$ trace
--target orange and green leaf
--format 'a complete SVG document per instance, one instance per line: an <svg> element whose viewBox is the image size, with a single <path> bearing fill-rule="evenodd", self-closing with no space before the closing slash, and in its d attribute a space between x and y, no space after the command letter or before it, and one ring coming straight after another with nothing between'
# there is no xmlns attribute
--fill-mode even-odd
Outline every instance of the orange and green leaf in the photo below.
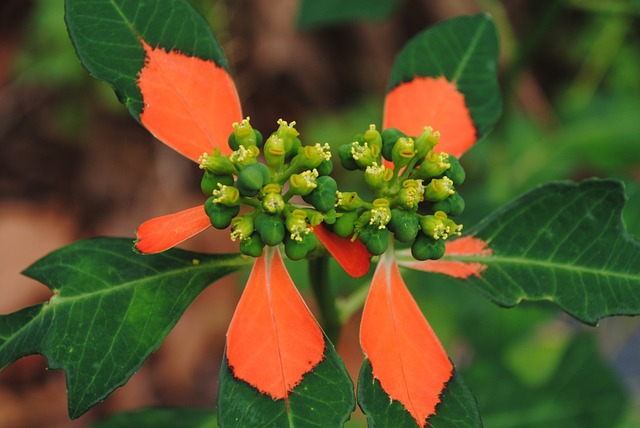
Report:
<svg viewBox="0 0 640 428"><path fill-rule="evenodd" d="M441 344L409 292L401 276L392 251L388 251L382 258L375 272L363 312L360 331L360 339L361 345L372 367L374 377L391 399L401 402L420 427L424 427L428 417L434 414L442 393L453 372L453 366Z"/></svg>
<svg viewBox="0 0 640 428"><path fill-rule="evenodd" d="M146 53L145 64L139 75L138 82L144 105L140 118L143 125L156 137L185 156L195 161L205 152L209 152L217 146L224 155L231 152L226 139L233 130L232 123L241 121L242 115L239 98L234 84L226 69L209 60L149 46L145 41L141 41Z"/></svg>
<svg viewBox="0 0 640 428"><path fill-rule="evenodd" d="M286 399L295 386L300 383L304 375L312 370L323 358L325 347L323 333L293 283L285 267L277 247L267 247L264 255L256 259L255 263L245 289L236 309L228 331L226 355L234 376L246 382L261 392L275 399Z"/></svg>
<svg viewBox="0 0 640 428"><path fill-rule="evenodd" d="M440 141L435 149L459 157L476 142L476 130L463 96L457 89L455 84L448 81L442 76L437 78L425 77L417 77L412 81L401 84L390 91L386 96L383 123L383 128L396 128L408 135L419 135L425 126L430 126L440 133Z"/></svg>
<svg viewBox="0 0 640 428"><path fill-rule="evenodd" d="M200 205L195 207L171 214L151 219L141 224L136 231L137 239L135 244L135 248L142 253L149 254L162 252L177 245L211 226L211 222L204 209L204 206Z"/></svg>
<svg viewBox="0 0 640 428"><path fill-rule="evenodd" d="M495 26L491 18L484 14L451 19L435 25L420 33L409 42L398 55L391 71L385 104L383 127L395 127L410 135L418 135L426 125L441 133L441 144L436 148L459 157L492 128L500 115L502 106L497 78L498 62L498 40Z"/></svg>

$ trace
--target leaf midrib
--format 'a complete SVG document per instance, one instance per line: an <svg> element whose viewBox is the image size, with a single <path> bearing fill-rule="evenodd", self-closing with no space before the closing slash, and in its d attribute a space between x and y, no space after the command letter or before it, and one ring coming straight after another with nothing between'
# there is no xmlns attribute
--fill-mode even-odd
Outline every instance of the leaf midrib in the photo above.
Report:
<svg viewBox="0 0 640 428"><path fill-rule="evenodd" d="M484 256L462 256L451 255L442 257L441 261L446 261L477 262L490 266L492 264L532 266L555 270L560 270L582 274L587 274L599 276L603 275L605 276L640 282L640 274L622 272L606 270L602 268L593 268L567 263L562 263L549 260L540 260L521 257L511 257L490 255Z"/></svg>

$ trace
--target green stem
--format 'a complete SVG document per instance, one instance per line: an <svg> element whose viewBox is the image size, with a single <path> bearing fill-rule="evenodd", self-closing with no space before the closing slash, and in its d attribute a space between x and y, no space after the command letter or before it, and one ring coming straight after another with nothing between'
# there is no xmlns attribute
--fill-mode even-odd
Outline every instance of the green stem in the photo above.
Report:
<svg viewBox="0 0 640 428"><path fill-rule="evenodd" d="M315 296L318 306L320 312L321 322L325 333L331 342L335 344L338 340L341 328L341 323L335 297L332 292L329 282L329 257L322 256L309 260L309 273L311 286Z"/></svg>

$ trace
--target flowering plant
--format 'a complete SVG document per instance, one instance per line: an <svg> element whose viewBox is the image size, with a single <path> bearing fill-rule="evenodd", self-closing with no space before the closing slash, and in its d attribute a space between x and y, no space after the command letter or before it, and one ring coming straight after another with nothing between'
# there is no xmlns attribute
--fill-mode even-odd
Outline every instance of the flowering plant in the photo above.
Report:
<svg viewBox="0 0 640 428"><path fill-rule="evenodd" d="M244 112L221 47L200 15L184 0L137 2L106 0L66 0L66 23L78 56L89 73L111 85L134 118L161 141L195 162L202 171L203 204L149 220L137 228L137 240L102 238L80 241L44 257L24 272L48 285L55 295L47 302L0 318L0 360L3 366L31 352L46 355L50 368L67 371L70 416L78 417L128 380L160 343L195 297L215 280L251 265L251 271L229 327L218 389L217 416L220 426L344 426L358 403L372 426L481 427L477 403L404 283L400 268L444 274L467 281L501 306L514 306L524 300L549 300L580 321L593 325L604 316L640 314L640 246L626 231L619 217L625 194L618 182L589 179L581 183L551 183L524 196L470 228L456 221L466 207L460 192L466 175L459 158L491 129L502 111L497 81L498 38L489 15L462 16L433 26L410 41L397 57L391 70L381 125L372 124L348 144L306 143L293 121L279 120L271 133L255 129ZM332 257L353 278L373 272L360 323L360 343L365 357L356 390L333 344L341 328L325 271ZM210 227L227 230L240 249L237 254L203 254L173 248ZM307 306L286 269L283 253L290 261L308 260L311 284L318 302L320 326ZM331 174L340 167L364 183L363 191L350 191Z"/></svg>

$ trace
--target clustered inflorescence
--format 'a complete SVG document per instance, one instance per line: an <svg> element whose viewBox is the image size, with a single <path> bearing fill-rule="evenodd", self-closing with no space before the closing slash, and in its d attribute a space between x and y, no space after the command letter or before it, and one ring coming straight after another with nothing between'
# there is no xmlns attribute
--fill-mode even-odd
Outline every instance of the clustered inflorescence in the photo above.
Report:
<svg viewBox="0 0 640 428"><path fill-rule="evenodd" d="M410 244L413 256L419 260L440 258L444 253L444 242L449 236L460 235L461 227L450 218L463 212L464 202L454 187L464 182L465 174L456 157L433 151L440 135L427 126L418 137L410 137L393 128L378 132L373 124L353 142L339 147L339 156L344 169L363 171L365 182L373 193L372 202L365 201L355 192L339 192L336 181L329 176L333 168L329 144L302 145L294 122L278 121L279 128L263 142L262 134L251 126L249 118L235 124L228 140L233 153L225 156L217 149L200 157L200 168L205 171L201 183L202 191L209 197L204 206L214 228L223 229L231 225L231 239L240 241L240 252L255 257L261 256L264 245L275 246L283 243L287 256L294 260L303 259L318 243L312 229L323 221L337 236L361 240L371 254L380 255L388 248L389 230L399 242ZM243 204L251 208L247 213L239 214Z"/></svg>

